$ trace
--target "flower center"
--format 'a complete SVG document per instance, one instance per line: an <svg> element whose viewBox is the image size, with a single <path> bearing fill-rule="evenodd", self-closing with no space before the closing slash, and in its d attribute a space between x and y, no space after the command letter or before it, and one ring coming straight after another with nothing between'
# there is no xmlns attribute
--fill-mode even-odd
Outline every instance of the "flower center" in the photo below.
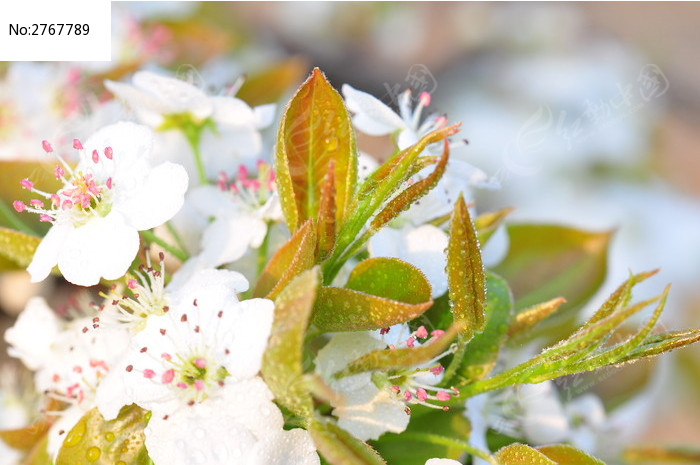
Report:
<svg viewBox="0 0 700 465"><path fill-rule="evenodd" d="M275 179L275 175L271 165L259 160L257 164L257 174L251 174L244 165L239 166L237 176L229 180L223 170L219 175L217 185L222 192L231 192L235 201L251 211L257 210L264 206L276 190Z"/></svg>
<svg viewBox="0 0 700 465"><path fill-rule="evenodd" d="M54 172L55 178L63 182L63 187L53 194L48 193L35 188L33 182L26 178L20 181L21 187L49 201L49 207L40 199L32 199L28 205L18 200L12 204L17 212L27 211L38 214L41 221L55 223L56 221L67 222L75 226L80 226L86 223L90 218L95 216L104 217L111 211L113 182L110 176L104 181L99 179L89 168L84 171L74 171L59 154L55 154L60 163L56 165ZM92 154L92 160L98 166L105 158L111 160L113 156L112 147L105 147L102 158L96 149ZM53 153L53 149L47 141L43 141L42 146L47 153ZM73 145L76 150L84 150L80 140L75 139Z"/></svg>

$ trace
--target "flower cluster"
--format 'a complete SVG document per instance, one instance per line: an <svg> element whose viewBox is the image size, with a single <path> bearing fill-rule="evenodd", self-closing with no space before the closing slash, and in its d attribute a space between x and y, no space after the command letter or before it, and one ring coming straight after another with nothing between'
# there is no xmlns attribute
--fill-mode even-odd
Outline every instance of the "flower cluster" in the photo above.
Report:
<svg viewBox="0 0 700 465"><path fill-rule="evenodd" d="M83 287L66 307L58 296L33 297L5 336L9 352L30 370L43 407L32 423L0 435L32 464L100 463L174 465L211 464L287 465L350 464L445 465L467 463L558 463L569 456L588 464L606 417L601 401L591 394L564 405L550 379L637 360L697 341L698 331L652 334L668 292L638 304L630 304L632 288L655 272L632 275L578 331L516 365L510 340L533 341L539 324L557 311L564 299L545 300L558 291L556 278L521 250L553 245L564 251L554 267L558 275L571 255L595 261L609 237L577 231L537 229L532 236L512 238L512 254L493 272L484 268L480 249L501 225L509 209L477 214L473 190L498 188L498 182L466 161L466 144L446 115L428 112L432 96L405 91L398 98L398 113L373 96L345 85L339 94L316 68L279 115L276 105L251 106L235 96L237 85L216 94L178 78L140 70L127 82L108 80L103 85L136 121L111 121L86 139L74 139L71 148L38 140L55 179L31 175L18 180L24 197L14 201L18 224L34 213L38 236L0 228L1 257L25 268L33 282L53 281ZM387 138L394 148L383 165L356 147L355 130ZM618 345L608 343L620 326L645 306L657 305L650 320ZM486 440L488 432L522 440L492 453ZM567 446L540 446L555 441L571 442L586 452ZM280 117L276 137L264 130ZM533 280L546 291L528 287Z"/></svg>

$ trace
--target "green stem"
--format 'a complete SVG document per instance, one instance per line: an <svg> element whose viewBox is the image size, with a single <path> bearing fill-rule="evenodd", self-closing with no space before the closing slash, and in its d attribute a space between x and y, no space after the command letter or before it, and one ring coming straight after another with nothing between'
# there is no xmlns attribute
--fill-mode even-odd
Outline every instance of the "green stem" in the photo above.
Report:
<svg viewBox="0 0 700 465"><path fill-rule="evenodd" d="M209 184L201 155L199 144L200 138L201 128L192 126L193 130L188 130L186 127L183 131L191 147L193 154L200 182L203 186Z"/></svg>
<svg viewBox="0 0 700 465"><path fill-rule="evenodd" d="M268 228L265 236L263 241L258 249L257 264L257 276L260 276L267 263L267 254L269 242L270 234L270 225L268 222Z"/></svg>
<svg viewBox="0 0 700 465"><path fill-rule="evenodd" d="M144 230L140 232L144 239L150 243L154 243L158 245L175 257L184 262L188 259L188 254L181 250L176 247L169 244L162 239L158 237L150 230Z"/></svg>
<svg viewBox="0 0 700 465"><path fill-rule="evenodd" d="M437 445L452 447L460 449L469 454L482 459L493 465L498 465L498 462L486 452L474 447L463 441L443 436L427 433L421 433L405 432L394 437L386 436L382 439L387 440L393 440L395 437L397 440L410 439L425 442Z"/></svg>
<svg viewBox="0 0 700 465"><path fill-rule="evenodd" d="M165 223L168 230L170 234L171 234L180 250L187 252L188 250L182 239L181 235L179 234L177 230L171 222L169 221Z"/></svg>
<svg viewBox="0 0 700 465"><path fill-rule="evenodd" d="M36 236L42 236L38 232L34 230L23 222L12 210L4 201L0 200L0 215L5 218L8 222L10 226L19 231L29 235Z"/></svg>

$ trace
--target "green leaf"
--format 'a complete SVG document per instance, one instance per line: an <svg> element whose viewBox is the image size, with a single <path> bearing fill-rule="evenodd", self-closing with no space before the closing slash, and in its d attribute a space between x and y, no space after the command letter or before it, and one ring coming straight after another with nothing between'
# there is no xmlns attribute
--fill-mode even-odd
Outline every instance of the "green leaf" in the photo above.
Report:
<svg viewBox="0 0 700 465"><path fill-rule="evenodd" d="M493 270L505 278L510 284L516 299L516 308L522 309L557 296L562 296L567 300L569 308L580 306L595 293L605 279L607 265L607 251L611 236L610 232L589 232L561 226L520 224L507 226L510 243L509 251L503 262Z"/></svg>
<svg viewBox="0 0 700 465"><path fill-rule="evenodd" d="M460 364L459 375L466 381L470 382L485 378L491 371L495 365L501 348L505 341L505 336L513 318L513 297L507 283L500 277L491 273L487 273L487 297L485 315L486 326L483 332L477 335L467 344Z"/></svg>
<svg viewBox="0 0 700 465"><path fill-rule="evenodd" d="M419 316L432 305L432 301L428 300L419 304L406 303L342 288L330 287L320 287L314 310L314 324L320 329L326 331L358 331L379 329L408 321Z"/></svg>
<svg viewBox="0 0 700 465"><path fill-rule="evenodd" d="M463 329L460 338L461 344L468 342L474 334L483 331L485 323L484 308L486 300L485 278L481 255L475 230L463 197L461 193L455 205L451 223L449 241L447 249L447 262L448 294L452 304L452 311L456 322L464 322Z"/></svg>
<svg viewBox="0 0 700 465"><path fill-rule="evenodd" d="M307 220L299 229L273 256L263 270L259 278L253 293L253 297L265 297L271 299L275 299L286 285L296 276L302 272L314 266L315 262L316 237L312 220Z"/></svg>
<svg viewBox="0 0 700 465"><path fill-rule="evenodd" d="M34 446L29 452L25 459L21 463L21 465L52 465L52 459L48 452L48 434L45 434Z"/></svg>
<svg viewBox="0 0 700 465"><path fill-rule="evenodd" d="M527 331L533 327L538 323L556 312L561 305L567 301L563 297L558 297L545 302L534 305L523 310L518 313L508 329L508 336L512 337Z"/></svg>
<svg viewBox="0 0 700 465"><path fill-rule="evenodd" d="M275 314L270 338L263 358L262 369L263 377L278 402L296 414L304 418L310 418L313 408L312 400L303 380L303 350L304 338L319 284L321 279L318 266L301 274L289 283L280 294L275 303Z"/></svg>
<svg viewBox="0 0 700 465"><path fill-rule="evenodd" d="M386 463L377 452L372 449L368 444L357 439L333 423L315 420L310 425L308 430L318 450L325 460L332 465L386 465Z"/></svg>
<svg viewBox="0 0 700 465"><path fill-rule="evenodd" d="M305 60L299 57L292 57L275 63L264 69L247 76L236 95L236 97L241 99L250 105L254 106L276 102L285 95L301 82L304 76L309 71Z"/></svg>
<svg viewBox="0 0 700 465"><path fill-rule="evenodd" d="M700 341L700 329L690 329L692 330L666 332L650 336L645 339L640 346L629 352L626 356L619 360L619 363L636 360L653 356L695 343Z"/></svg>
<svg viewBox="0 0 700 465"><path fill-rule="evenodd" d="M351 273L345 286L348 289L394 300L414 304L424 303L429 300L432 294L431 286L421 271L411 264L396 258L377 257L364 260L357 264Z"/></svg>
<svg viewBox="0 0 700 465"><path fill-rule="evenodd" d="M524 444L512 444L501 449L494 455L500 465L557 465L555 462L536 450Z"/></svg>
<svg viewBox="0 0 700 465"><path fill-rule="evenodd" d="M625 463L636 464L652 464L663 463L696 464L700 462L700 449L687 447L640 446L626 448L623 454Z"/></svg>
<svg viewBox="0 0 700 465"><path fill-rule="evenodd" d="M579 450L567 445L550 445L538 447L537 450L559 465L605 465L605 463Z"/></svg>
<svg viewBox="0 0 700 465"><path fill-rule="evenodd" d="M334 378L340 378L368 371L409 368L428 362L447 349L460 330L460 324L458 323L448 329L442 336L437 338L433 337L428 343L413 348L387 349L374 350L349 363L342 371L334 374Z"/></svg>
<svg viewBox="0 0 700 465"><path fill-rule="evenodd" d="M65 437L63 444L58 453L55 465L76 465L80 464L111 465L149 465L151 462L146 451L144 429L150 417L150 413L133 404L122 408L118 417L110 421L106 421L96 408L90 409L78 422Z"/></svg>
<svg viewBox="0 0 700 465"><path fill-rule="evenodd" d="M424 465L428 459L437 457L458 460L464 452L463 448L452 446L447 440L443 445L429 442L417 442L416 435L438 435L456 442L465 440L469 436L470 430L469 421L463 416L464 408L452 408L446 412L425 407L419 405L411 406L411 419L405 432L400 434L386 433L378 440L371 443L388 463L406 465Z"/></svg>
<svg viewBox="0 0 700 465"><path fill-rule="evenodd" d="M352 271L345 288L329 287L321 287L314 311L314 323L318 328L328 331L345 331L377 329L408 321L420 315L432 305L430 285L424 275L414 266L395 258L378 257L362 261Z"/></svg>
<svg viewBox="0 0 700 465"><path fill-rule="evenodd" d="M319 69L315 68L310 77L303 83L286 108L279 127L275 155L276 179L283 211L290 231L295 231L306 219L318 217L322 187L330 162L334 164L336 223L342 224L355 189L357 166L355 138L350 119L342 98L333 88Z"/></svg>
<svg viewBox="0 0 700 465"><path fill-rule="evenodd" d="M41 241L41 238L28 235L21 232L6 228L0 227L0 257L6 259L14 264L19 268L26 268L31 262L37 247Z"/></svg>

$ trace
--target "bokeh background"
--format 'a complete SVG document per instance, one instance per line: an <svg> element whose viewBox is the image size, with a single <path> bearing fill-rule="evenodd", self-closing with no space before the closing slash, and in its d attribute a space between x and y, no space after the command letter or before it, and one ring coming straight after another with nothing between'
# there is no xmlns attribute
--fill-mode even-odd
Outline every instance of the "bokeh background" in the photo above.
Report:
<svg viewBox="0 0 700 465"><path fill-rule="evenodd" d="M407 88L432 93L431 109L463 123L463 134L470 142L455 155L470 161L500 181L501 189L475 192L478 211L514 206L511 221L555 222L598 231L615 230L605 284L584 313L599 303L630 272L662 267L660 273L646 286L648 294L658 293L665 282L674 283L663 325L669 328L700 327L700 5L685 3L544 3L283 3L113 2L113 59L112 63L0 64L0 195L8 206L20 177L15 162L35 160L42 155L38 145L42 139L81 133L118 113L101 84L104 78L121 79L140 68L166 69L190 81L215 90L235 89L242 82L238 95L253 104L283 101L314 65L322 69L337 88L346 82L393 105L397 94ZM600 395L612 411L635 394L628 424L638 443L700 445L700 348L689 348L614 375L593 374L586 386ZM4 272L0 278L2 328L9 326L30 295L41 292L56 304L69 302L72 292L55 283L29 287L25 272ZM374 155L387 151L389 140L359 135L360 148ZM485 250L487 261L496 264L508 245L503 234ZM17 373L4 372L2 389L10 393Z"/></svg>

